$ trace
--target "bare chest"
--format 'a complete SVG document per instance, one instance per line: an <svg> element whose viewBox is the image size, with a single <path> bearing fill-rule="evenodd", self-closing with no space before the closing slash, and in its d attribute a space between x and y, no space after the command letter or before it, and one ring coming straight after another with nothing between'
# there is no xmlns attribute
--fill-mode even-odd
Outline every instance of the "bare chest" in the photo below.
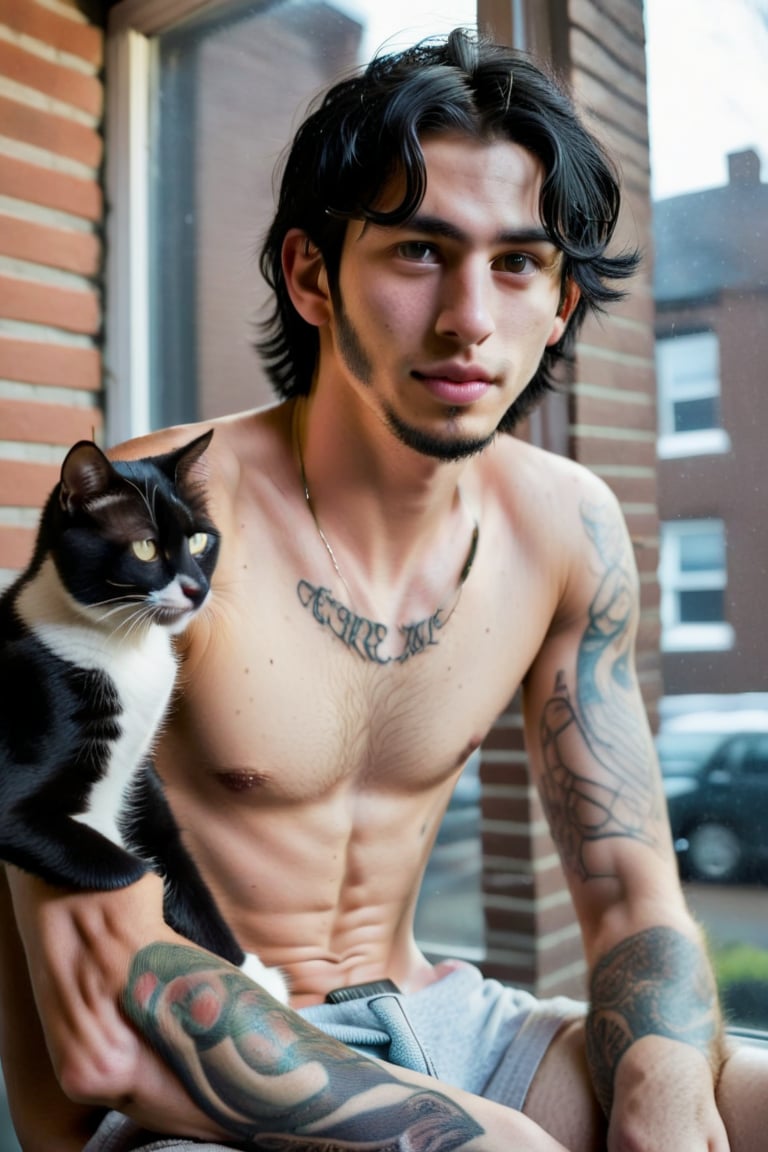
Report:
<svg viewBox="0 0 768 1152"><path fill-rule="evenodd" d="M262 596L256 604L218 606L205 649L181 676L186 688L174 715L168 737L176 763L195 763L200 782L217 780L246 801L249 795L278 803L319 801L337 786L352 784L355 791L417 792L438 786L455 775L472 751L479 746L523 677L536 644L536 629L498 608L490 612L480 584L466 591L450 618L382 636L370 621L357 619L328 593L310 592L306 580L286 595Z"/></svg>

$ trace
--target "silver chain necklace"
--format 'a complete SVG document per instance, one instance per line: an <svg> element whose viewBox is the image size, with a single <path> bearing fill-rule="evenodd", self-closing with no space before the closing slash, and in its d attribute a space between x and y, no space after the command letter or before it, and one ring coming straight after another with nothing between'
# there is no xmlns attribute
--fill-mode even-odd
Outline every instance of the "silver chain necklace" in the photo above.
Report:
<svg viewBox="0 0 768 1152"><path fill-rule="evenodd" d="M308 484L304 462L298 421L296 421L294 436L300 472L301 482L306 504L310 513L318 535L325 548L335 572L345 589L351 608L354 602L349 585L342 572L332 547L320 524L311 496ZM457 608L464 585L472 569L476 555L479 541L479 523L474 520L469 549L459 577L458 584L454 600L447 615L443 615L443 606L438 607L431 618L440 622L438 627L444 627ZM414 625L402 626L400 630L404 631ZM461 500L461 492L459 488L459 496ZM385 625L380 626L386 629Z"/></svg>

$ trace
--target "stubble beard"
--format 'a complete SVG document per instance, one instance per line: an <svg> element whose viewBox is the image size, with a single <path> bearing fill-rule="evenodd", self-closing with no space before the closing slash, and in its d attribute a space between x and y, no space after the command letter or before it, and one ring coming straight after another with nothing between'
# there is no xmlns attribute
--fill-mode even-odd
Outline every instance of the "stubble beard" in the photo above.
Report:
<svg viewBox="0 0 768 1152"><path fill-rule="evenodd" d="M474 456L486 449L495 439L497 428L488 436L482 438L452 435L435 436L409 424L400 418L390 404L383 403L383 412L387 426L400 443L422 455L445 462L455 462ZM340 296L336 293L335 308L339 351L347 369L363 386L370 387L374 378L373 364L347 314ZM446 413L449 422L456 419L461 410L452 406Z"/></svg>

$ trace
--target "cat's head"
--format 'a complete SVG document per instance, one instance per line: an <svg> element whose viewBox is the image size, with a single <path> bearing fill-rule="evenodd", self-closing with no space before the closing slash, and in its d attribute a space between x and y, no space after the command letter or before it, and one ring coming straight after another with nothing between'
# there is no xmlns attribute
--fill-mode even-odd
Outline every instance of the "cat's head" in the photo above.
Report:
<svg viewBox="0 0 768 1152"><path fill-rule="evenodd" d="M62 464L61 477L44 514L41 543L53 558L63 585L81 608L117 629L148 623L160 624L173 633L181 632L206 600L218 554L219 535L206 510L203 486L194 468L211 440L213 430L164 455L128 461L110 461L93 441L80 441L71 448Z"/></svg>

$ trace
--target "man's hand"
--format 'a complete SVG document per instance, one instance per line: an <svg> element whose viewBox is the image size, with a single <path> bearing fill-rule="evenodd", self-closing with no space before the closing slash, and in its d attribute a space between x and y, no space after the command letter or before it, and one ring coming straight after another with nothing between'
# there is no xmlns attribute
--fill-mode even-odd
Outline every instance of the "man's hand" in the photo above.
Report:
<svg viewBox="0 0 768 1152"><path fill-rule="evenodd" d="M609 1128L608 1152L729 1152L729 1144L724 1124L716 1107L710 1066L704 1056L685 1044L658 1037L646 1037L635 1044L624 1056L617 1070L614 1087L614 1099Z"/></svg>
<svg viewBox="0 0 768 1152"><path fill-rule="evenodd" d="M592 1004L587 1023L587 1056L596 1092L609 1120L609 1152L667 1152L729 1152L725 1130L716 1108L714 1090L724 1054L716 989L705 953L693 939L674 929L660 926L648 929L622 941L595 965L591 982Z"/></svg>

